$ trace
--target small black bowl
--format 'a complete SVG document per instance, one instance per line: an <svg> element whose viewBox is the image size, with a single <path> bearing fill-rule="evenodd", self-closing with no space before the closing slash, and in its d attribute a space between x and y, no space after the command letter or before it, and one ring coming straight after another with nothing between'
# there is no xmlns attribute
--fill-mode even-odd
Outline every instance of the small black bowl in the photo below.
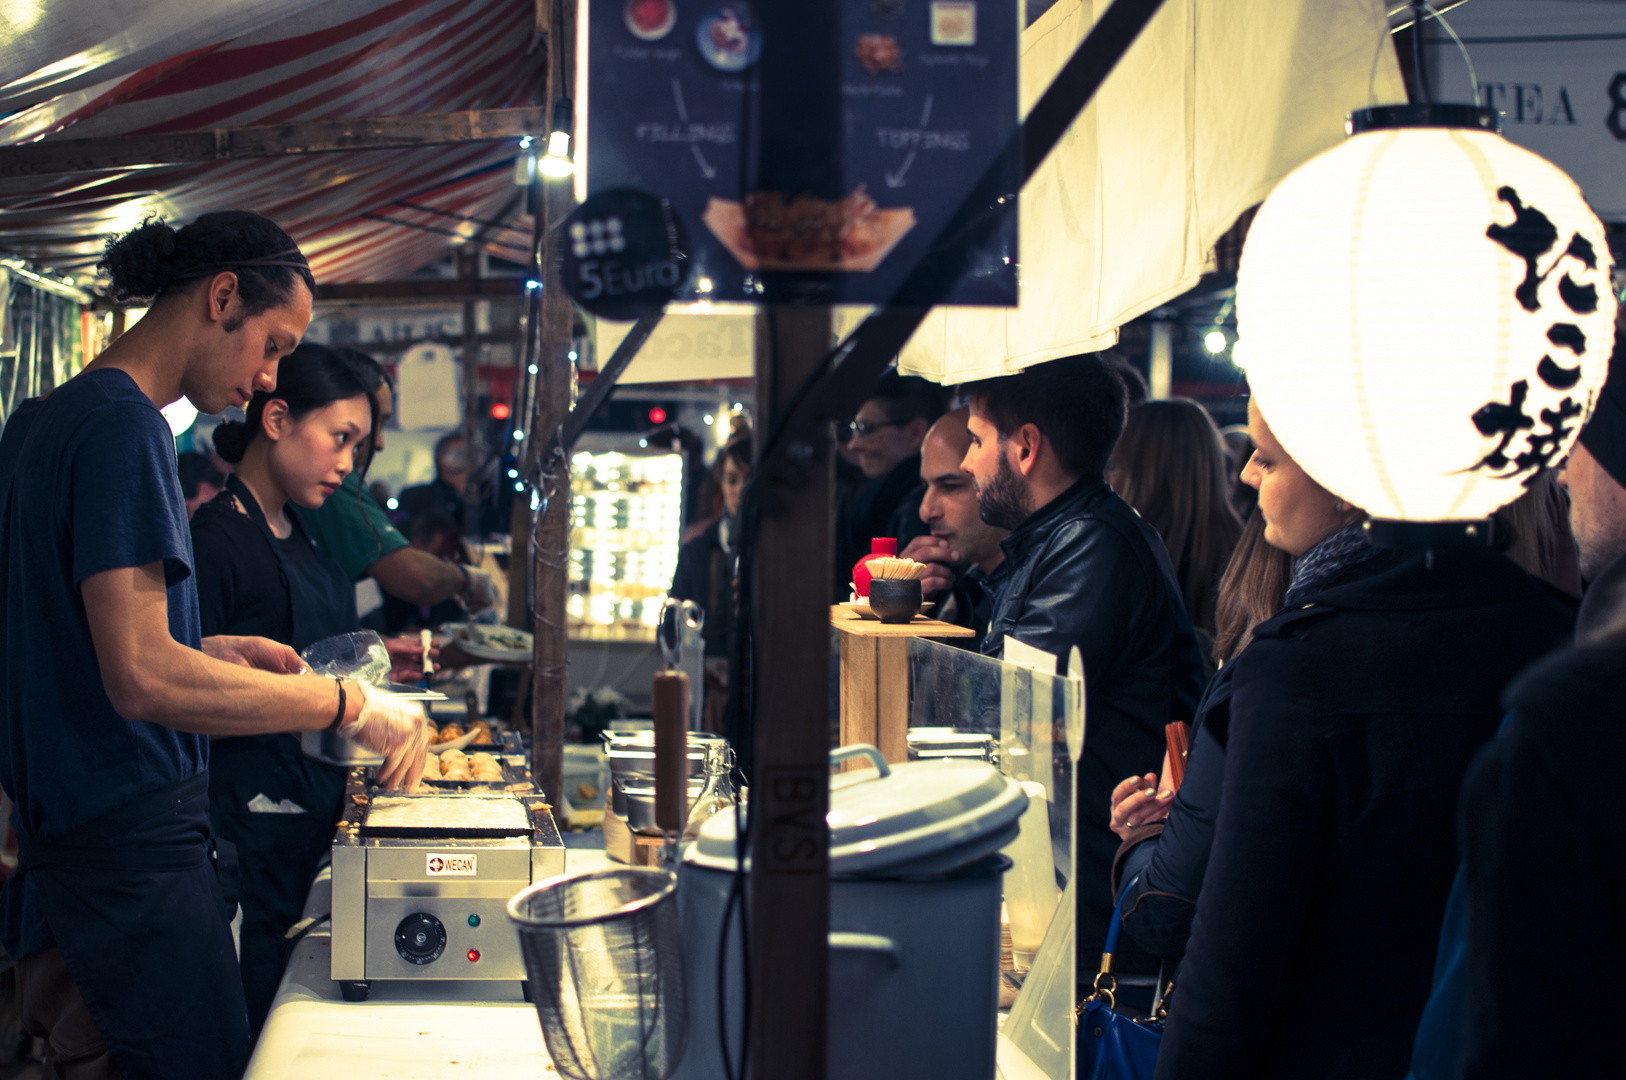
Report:
<svg viewBox="0 0 1626 1080"><path fill-rule="evenodd" d="M922 603L922 589L920 579L887 579L875 578L870 583L869 598L871 610L883 623L894 624L908 623L920 610Z"/></svg>

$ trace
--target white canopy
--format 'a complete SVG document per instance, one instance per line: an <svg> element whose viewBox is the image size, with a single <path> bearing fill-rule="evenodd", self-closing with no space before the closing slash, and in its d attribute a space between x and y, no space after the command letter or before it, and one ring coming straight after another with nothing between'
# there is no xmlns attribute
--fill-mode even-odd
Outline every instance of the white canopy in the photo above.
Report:
<svg viewBox="0 0 1626 1080"><path fill-rule="evenodd" d="M1382 0L1168 0L1025 190L1020 199L1021 305L1014 309L938 308L900 355L900 370L949 384L1004 374L1033 364L1115 344L1119 326L1191 289L1211 266L1214 243L1293 168L1343 139L1346 114L1355 108L1406 100ZM1029 109L1110 0L1060 0L1023 34L1022 105Z"/></svg>

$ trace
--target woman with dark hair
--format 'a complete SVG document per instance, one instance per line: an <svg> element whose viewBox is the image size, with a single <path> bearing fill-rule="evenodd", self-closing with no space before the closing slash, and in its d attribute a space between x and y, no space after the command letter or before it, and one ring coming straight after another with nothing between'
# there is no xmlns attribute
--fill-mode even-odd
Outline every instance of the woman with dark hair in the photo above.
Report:
<svg viewBox="0 0 1626 1080"><path fill-rule="evenodd" d="M1202 706L1186 778L1170 805L1168 778L1131 777L1114 792L1113 828L1130 843L1119 853L1119 876L1129 891L1126 931L1165 957L1184 955L1158 1069L1159 1077L1404 1076L1430 979L1442 912L1454 869L1455 800L1468 759L1496 728L1501 689L1516 672L1569 635L1575 604L1483 543L1382 549L1369 542L1362 511L1339 499L1292 461L1253 404L1249 424L1257 446L1243 479L1258 490L1263 542L1292 559L1292 574L1277 614L1243 630ZM1257 596L1237 606L1256 613L1269 603ZM1156 845L1137 843L1158 830Z"/></svg>
<svg viewBox="0 0 1626 1080"><path fill-rule="evenodd" d="M704 714L707 730L721 732L729 684L729 660L732 655L736 610L735 578L738 564L737 528L741 496L751 471L752 447L750 436L733 438L720 452L715 470L723 500L723 514L698 536L682 545L669 597L680 600L692 600L704 610L703 634L706 675Z"/></svg>
<svg viewBox="0 0 1626 1080"><path fill-rule="evenodd" d="M311 317L314 280L295 242L277 224L252 213L207 214L181 229L153 220L108 244L101 264L117 301L151 301L146 316L51 396L21 405L0 433L0 683L8 690L1 700L0 784L14 799L20 866L0 891L0 941L11 958L22 1024L48 1041L55 1070L72 1075L239 1077L248 1059L247 1017L229 923L235 906L224 887L208 812L209 736L250 736L333 728L384 754L383 784L416 783L429 734L420 707L361 684L303 674L293 649L262 637L201 634L191 543L171 433L159 410L185 396L201 413L216 414L275 386L279 361L296 346Z"/></svg>
<svg viewBox="0 0 1626 1080"><path fill-rule="evenodd" d="M255 393L244 421L225 422L213 433L217 453L236 467L220 496L199 508L191 522L203 634L257 635L302 650L319 639L360 629L353 586L339 565L315 546L303 527L297 508L319 508L366 456L378 404L352 365L321 345L304 344L282 361L275 391ZM306 894L340 811L346 771L303 755L298 738L284 733L212 739L209 793L215 832L237 845L242 883L241 971L252 1037L256 1036L268 1012L290 949L284 931L300 918Z"/></svg>
<svg viewBox="0 0 1626 1080"><path fill-rule="evenodd" d="M1205 409L1194 400L1176 399L1149 401L1131 409L1106 471L1107 482L1161 535L1174 568L1188 616L1195 630L1211 642L1215 632L1215 600L1219 581L1243 528L1228 499L1226 450L1215 425Z"/></svg>

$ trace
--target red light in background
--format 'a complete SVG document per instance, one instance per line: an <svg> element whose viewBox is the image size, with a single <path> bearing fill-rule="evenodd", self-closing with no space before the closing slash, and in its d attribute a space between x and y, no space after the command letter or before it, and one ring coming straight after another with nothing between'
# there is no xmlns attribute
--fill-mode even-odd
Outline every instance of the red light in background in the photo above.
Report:
<svg viewBox="0 0 1626 1080"><path fill-rule="evenodd" d="M476 949L470 949L467 953L468 960L471 962L477 962L480 958L480 952Z"/></svg>
<svg viewBox="0 0 1626 1080"><path fill-rule="evenodd" d="M667 419L667 414L663 407L655 406L649 412L648 417L650 422L657 425L665 423Z"/></svg>
<svg viewBox="0 0 1626 1080"><path fill-rule="evenodd" d="M491 413L492 417L499 420L503 420L508 418L510 414L510 408L508 404L501 402L496 402L491 407Z"/></svg>

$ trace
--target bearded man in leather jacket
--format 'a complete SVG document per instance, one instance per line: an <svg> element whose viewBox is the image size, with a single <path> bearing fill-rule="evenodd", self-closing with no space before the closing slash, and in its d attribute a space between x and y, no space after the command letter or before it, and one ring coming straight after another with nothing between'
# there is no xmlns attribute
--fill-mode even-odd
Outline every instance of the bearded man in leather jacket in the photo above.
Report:
<svg viewBox="0 0 1626 1080"><path fill-rule="evenodd" d="M971 446L961 466L974 477L983 521L1012 531L1001 544L1009 571L999 590L982 653L1000 657L1007 636L1056 655L1064 666L1074 645L1082 653L1087 707L1086 747L1077 771L1078 943L1081 957L1099 955L1111 913L1110 867L1118 842L1110 830L1110 795L1119 778L1159 771L1167 723L1190 720L1204 681L1199 651L1165 547L1155 530L1109 488L1101 474L1126 420L1125 390L1120 378L1093 354L1043 363L1010 376L969 385Z"/></svg>

